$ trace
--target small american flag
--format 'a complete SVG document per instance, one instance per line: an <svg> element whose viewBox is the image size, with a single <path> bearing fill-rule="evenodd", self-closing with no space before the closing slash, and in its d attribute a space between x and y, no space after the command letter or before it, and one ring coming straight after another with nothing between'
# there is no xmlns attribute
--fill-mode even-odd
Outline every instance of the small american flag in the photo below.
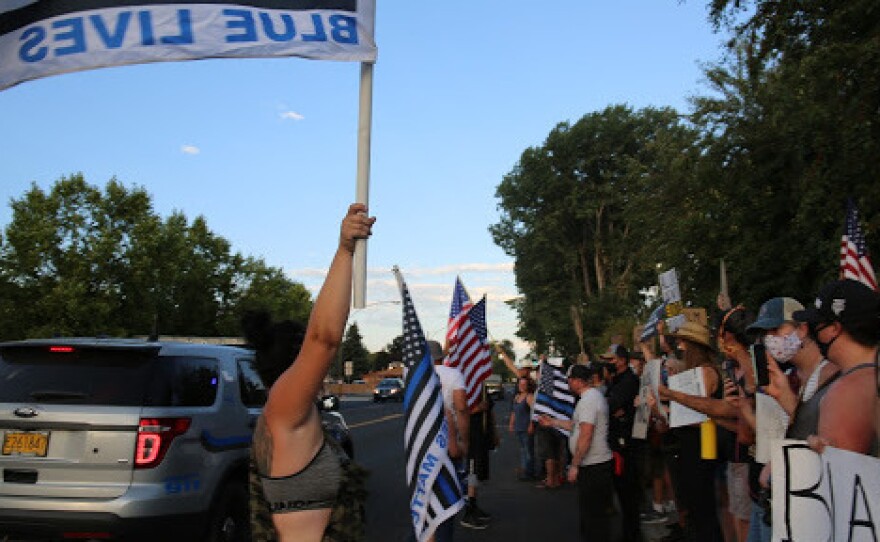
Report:
<svg viewBox="0 0 880 542"><path fill-rule="evenodd" d="M868 252L864 235L859 224L858 209L853 201L849 199L845 230L841 240L840 275L841 279L853 279L863 283L876 291L877 287L877 281Z"/></svg>
<svg viewBox="0 0 880 542"><path fill-rule="evenodd" d="M446 365L457 368L462 374L465 381L468 407L472 408L480 402L482 384L492 372L492 361L487 340L486 311L486 300L485 295L480 301L461 313L463 317L453 339L450 343Z"/></svg>
<svg viewBox="0 0 880 542"><path fill-rule="evenodd" d="M537 419L538 415L545 414L555 419L564 420L570 420L573 414L575 404L577 399L573 392L569 388L566 376L561 369L544 360L539 369L540 373L533 411L533 419ZM554 428L565 436L569 435L569 431L559 428Z"/></svg>
<svg viewBox="0 0 880 542"><path fill-rule="evenodd" d="M449 349L454 341L461 323L465 317L465 313L472 305L469 295L458 276L456 280L453 293L446 337L446 348Z"/></svg>
<svg viewBox="0 0 880 542"><path fill-rule="evenodd" d="M448 454L448 429L444 415L440 381L435 371L430 353L408 289L398 269L394 268L403 301L403 361L406 367L406 383L403 403L405 423L404 438L406 462L405 472L410 492L410 512L416 537L419 542L427 540L441 523L456 514L464 504L461 487L453 464Z"/></svg>

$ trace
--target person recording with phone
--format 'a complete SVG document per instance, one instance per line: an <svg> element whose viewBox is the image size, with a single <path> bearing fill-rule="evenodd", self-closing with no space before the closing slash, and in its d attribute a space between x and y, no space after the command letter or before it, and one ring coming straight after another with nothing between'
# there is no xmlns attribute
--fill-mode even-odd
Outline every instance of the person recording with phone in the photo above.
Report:
<svg viewBox="0 0 880 542"><path fill-rule="evenodd" d="M819 406L829 384L836 378L837 369L823 358L815 342L809 338L807 325L794 321L793 314L804 307L796 300L788 297L776 297L765 302L760 308L757 320L747 328L749 332L757 335L755 346L752 350L758 384L764 392L777 401L792 421L785 433L777 436L798 439L804 439L818 430ZM748 542L769 542L772 532L769 522L769 466L754 465L759 471L760 484L753 475L752 485L753 501ZM794 367L794 375L785 374L780 364ZM754 427L756 422L753 408L747 418Z"/></svg>

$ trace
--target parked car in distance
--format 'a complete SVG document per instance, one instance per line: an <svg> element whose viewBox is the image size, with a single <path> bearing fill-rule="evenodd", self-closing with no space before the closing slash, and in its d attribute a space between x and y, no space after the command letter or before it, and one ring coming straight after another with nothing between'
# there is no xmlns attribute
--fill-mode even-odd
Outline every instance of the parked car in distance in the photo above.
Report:
<svg viewBox="0 0 880 542"><path fill-rule="evenodd" d="M493 374L488 377L484 382L486 392L492 399L497 401L503 399L504 397L503 381L501 376Z"/></svg>
<svg viewBox="0 0 880 542"><path fill-rule="evenodd" d="M268 394L253 365L255 356L250 349L232 346L120 339L70 338L29 340L0 343L0 471L0 535L16 540L83 539L245 541L248 535L248 461L253 429ZM338 399L324 398L319 403L324 427L353 453L348 427L337 411Z"/></svg>
<svg viewBox="0 0 880 542"><path fill-rule="evenodd" d="M404 397L404 383L402 379L398 378L386 378L380 381L373 391L373 402L383 402L387 400L402 402Z"/></svg>

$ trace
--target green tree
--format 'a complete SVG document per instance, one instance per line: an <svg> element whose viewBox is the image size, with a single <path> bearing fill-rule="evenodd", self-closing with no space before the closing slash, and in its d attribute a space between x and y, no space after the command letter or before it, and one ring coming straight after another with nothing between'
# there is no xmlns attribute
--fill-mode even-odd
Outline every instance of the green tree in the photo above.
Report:
<svg viewBox="0 0 880 542"><path fill-rule="evenodd" d="M61 178L47 192L34 185L19 199L12 200L12 219L0 241L0 333L5 339L59 335L148 335L157 323L160 333L168 335L239 335L238 319L243 309L260 305L271 309L278 318L306 319L312 304L307 290L261 260L232 253L229 242L211 231L204 216L190 221L179 211L163 220L153 210L150 196L140 187L127 188L112 178L102 190L87 183L81 174Z"/></svg>
<svg viewBox="0 0 880 542"><path fill-rule="evenodd" d="M388 352L384 350L379 350L381 351L371 354L371 364L370 362L371 371L379 371L387 369L392 360L391 356Z"/></svg>
<svg viewBox="0 0 880 542"><path fill-rule="evenodd" d="M361 335L356 321L348 327L339 350L337 365L338 374L341 376L344 362L349 361L353 361L353 378L359 378L371 369L369 356L369 352L363 344Z"/></svg>
<svg viewBox="0 0 880 542"><path fill-rule="evenodd" d="M632 202L650 189L643 177L663 178L673 158L691 148L696 137L674 110L649 108L635 111L623 104L583 116L576 124L562 123L552 130L541 147L526 149L512 172L506 175L496 190L502 220L489 228L495 242L514 258L517 287L524 295L513 304L520 318L519 337L536 343L540 352L552 347L562 353L579 353L578 322L586 338L600 336L605 319L638 310L642 285L653 283L655 270L637 250L639 237L632 224L637 213ZM596 346L587 339L587 351Z"/></svg>
<svg viewBox="0 0 880 542"><path fill-rule="evenodd" d="M388 353L390 357L390 361L396 361L401 362L403 359L403 336L402 334L395 337L384 349Z"/></svg>

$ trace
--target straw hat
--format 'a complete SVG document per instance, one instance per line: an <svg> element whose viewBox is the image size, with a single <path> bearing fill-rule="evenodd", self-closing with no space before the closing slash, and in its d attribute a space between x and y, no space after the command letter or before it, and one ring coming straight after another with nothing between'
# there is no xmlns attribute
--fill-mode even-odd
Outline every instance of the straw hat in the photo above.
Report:
<svg viewBox="0 0 880 542"><path fill-rule="evenodd" d="M715 349L711 339L710 333L707 327L695 322L687 321L676 331L671 335L674 337L687 340L704 346L710 349Z"/></svg>

